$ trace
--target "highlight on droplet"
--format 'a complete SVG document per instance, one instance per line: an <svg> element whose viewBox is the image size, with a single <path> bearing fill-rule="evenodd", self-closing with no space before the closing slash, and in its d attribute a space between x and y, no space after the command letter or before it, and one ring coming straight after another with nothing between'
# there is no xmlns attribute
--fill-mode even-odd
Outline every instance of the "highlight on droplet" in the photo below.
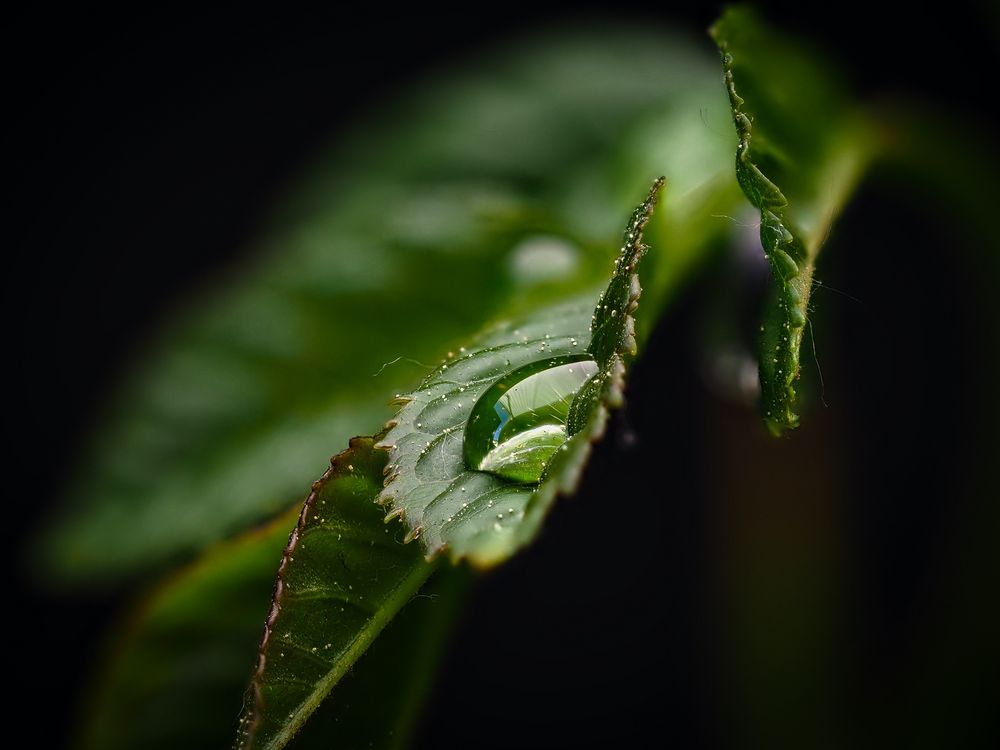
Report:
<svg viewBox="0 0 1000 750"><path fill-rule="evenodd" d="M467 466L472 469L491 473L514 482L537 483L548 460L568 438L566 423L572 400L584 383L598 371L598 364L587 355L570 355L541 360L516 369L491 386L475 404L465 431L464 454Z"/></svg>

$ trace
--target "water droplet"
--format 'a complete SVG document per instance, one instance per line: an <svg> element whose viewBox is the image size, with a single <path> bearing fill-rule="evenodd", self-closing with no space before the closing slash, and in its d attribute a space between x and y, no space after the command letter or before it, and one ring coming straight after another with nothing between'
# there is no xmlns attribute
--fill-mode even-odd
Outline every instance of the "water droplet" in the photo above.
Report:
<svg viewBox="0 0 1000 750"><path fill-rule="evenodd" d="M489 388L475 404L465 433L464 452L466 463L472 469L489 472L511 481L533 483L538 481L544 467L552 455L567 439L566 420L573 397L583 384L599 370L597 364L586 355L558 357L535 362L515 370Z"/></svg>

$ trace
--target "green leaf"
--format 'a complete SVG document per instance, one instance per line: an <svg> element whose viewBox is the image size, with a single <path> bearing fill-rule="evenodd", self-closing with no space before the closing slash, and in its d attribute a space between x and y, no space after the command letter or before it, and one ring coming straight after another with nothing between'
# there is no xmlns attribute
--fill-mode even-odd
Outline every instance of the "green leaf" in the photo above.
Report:
<svg viewBox="0 0 1000 750"><path fill-rule="evenodd" d="M232 535L289 507L333 447L387 419L386 400L419 380L425 366L490 321L511 320L559 300L582 299L601 285L621 216L653 174L668 174L677 200L666 211L670 237L656 241L664 257L648 264L647 308L654 316L723 230L719 222L700 218L732 208L732 189L725 180L727 143L701 120L725 109L712 60L686 41L661 32L631 28L535 36L473 62L450 80L419 85L403 101L391 102L312 166L253 247L254 259L199 299L185 300L181 312L154 338L145 357L119 390L103 430L81 465L45 541L46 580L108 582L145 571Z"/></svg>
<svg viewBox="0 0 1000 750"><path fill-rule="evenodd" d="M417 391L400 399L407 402L378 445L368 438L354 438L349 449L332 460L330 470L315 484L284 551L246 711L240 722L240 747L278 748L286 745L379 632L422 585L434 567L422 559L417 546L405 547L388 532L398 527L374 523L381 515L371 499L393 497L398 503L386 522L410 509L409 518L420 517L407 538L422 535L430 557L448 546L454 558L466 557L478 565L496 564L531 539L519 522L530 504L529 524L535 532L558 490L568 491L577 480L587 452L580 450L599 435L592 425L605 420L606 408L620 402L624 371L622 357L635 353L633 312L640 292L635 266L645 249L642 234L662 183L660 179L632 218L612 278L593 316L594 337L579 304L543 310L517 329L506 323L482 338L480 347L442 365ZM558 471L541 482L553 485L537 497L531 488L466 468L461 441L474 401L505 373L543 357L578 354L586 341L602 369L593 381L599 383L601 397L588 405L587 429L573 444L573 462L553 461ZM551 335L562 327L578 334ZM389 445L389 460L381 445Z"/></svg>
<svg viewBox="0 0 1000 750"><path fill-rule="evenodd" d="M422 559L417 548L402 545L397 537L399 526L382 524L378 508L372 502L381 487L386 461L385 452L374 448L374 438L354 438L349 449L332 459L330 469L315 483L284 550L247 703L241 722L239 746L277 748L285 745L392 618L413 597L432 572L433 566Z"/></svg>
<svg viewBox="0 0 1000 750"><path fill-rule="evenodd" d="M205 552L204 556L161 584L138 606L120 630L113 635L104 673L84 706L81 747L108 750L131 748L223 747L230 743L248 673L249 658L259 640L267 600L274 584L274 567L296 516L287 512L266 526Z"/></svg>
<svg viewBox="0 0 1000 750"><path fill-rule="evenodd" d="M539 486L526 507L522 524L518 529L518 542L521 546L531 541L537 533L550 507L559 495L569 495L576 490L593 444L603 436L611 409L622 406L624 395L626 364L638 352L634 317L642 291L636 267L648 249L644 242L644 233L665 180L662 176L654 184L644 202L636 208L624 231L622 248L615 262L615 270L593 313L591 325L592 338L588 349L593 355L600 369L581 389L571 406L567 426L570 437L549 464Z"/></svg>
<svg viewBox="0 0 1000 750"><path fill-rule="evenodd" d="M577 301L537 312L527 319L500 324L468 349L463 348L433 373L416 390L399 398L403 405L380 444L389 450L386 482L378 501L391 509L385 519L402 518L410 529L407 542L419 536L430 560L446 550L453 560L466 559L479 567L488 567L501 562L532 537L520 528L529 506L545 509L556 494L544 488L548 481L570 490L578 477L559 461L559 470L550 479L532 457L528 461L542 481L515 481L483 466L470 466L468 441L475 436L474 411L481 399L487 399L486 413L493 412L495 398L489 399L497 383L510 379L508 394L517 385L512 373L544 374L546 369L584 367L583 351L593 356L595 373L582 387L568 410L568 430L577 432L590 424L599 408L620 405L624 378L623 356L636 353L633 315L640 292L635 267L645 250L643 232L663 182L660 178L628 224L612 277L596 307ZM556 442L549 444L545 459L561 450L567 438L567 417L558 415L551 421ZM530 528L537 532L543 510L534 511ZM574 454L577 471L586 458ZM587 439L595 439L600 433L587 430ZM557 394L564 402L573 393ZM548 499L539 504L537 493ZM532 385L533 392L546 386Z"/></svg>
<svg viewBox="0 0 1000 750"><path fill-rule="evenodd" d="M701 217L731 210L734 201L725 143L703 122L707 114L726 110L709 61L673 37L630 29L626 34L540 39L494 59L462 82L426 87L395 116L346 141L330 161L319 165L278 216L254 266L169 328L122 397L115 419L79 478L75 503L49 541L49 558L64 579L111 580L203 546L286 506L328 447L384 421L385 397L415 379L416 368L490 320L499 321L480 341L506 337L504 321L527 320L520 334L541 340L562 322L582 333L581 350L621 217L649 174L668 172L677 197L661 213L663 226L648 226L663 254L647 261L644 309L651 319L724 233L725 226ZM234 683L236 651L247 654L238 672L243 680L261 617L247 601L266 598L263 571L281 534L245 553L250 561L214 555L151 604L124 642L94 717L93 745L144 744L176 712L189 710L163 743L190 746L192 736L218 738L220 716L234 717L232 708L210 711ZM338 688L294 742L304 742L314 721L344 726L345 714L336 708L353 681L343 673L430 572L417 547L377 546L403 536L382 524L382 512L372 503L356 529L385 560L358 569L354 590L375 606L367 619L345 605L346 621L327 621L319 600L289 598L303 586L336 587L337 549L298 548L283 564L279 614L271 623L244 728L252 727L257 745L278 744L291 736L339 678ZM548 465L546 482L530 503L513 543L527 544L558 491L570 491L608 409L599 399L588 423ZM328 475L353 503L381 485L379 452L366 441L354 445L365 476ZM214 654L223 662L203 686L189 654ZM325 668L309 658L328 643L339 652ZM285 632L307 651L280 650ZM307 512L300 534L321 534ZM219 606L234 621L216 628ZM245 594L223 590L246 579ZM640 344L650 326L635 331Z"/></svg>
<svg viewBox="0 0 1000 750"><path fill-rule="evenodd" d="M624 231L621 250L614 262L615 267L611 280L598 301L590 322L591 339L588 349L598 366L598 371L583 387L571 406L567 426L569 434L573 435L585 428L601 404L616 407L621 406L624 384L622 380L625 359L634 357L638 351L634 316L642 290L636 267L649 248L644 243L644 233L665 180L662 176L653 185L645 201L636 208Z"/></svg>
<svg viewBox="0 0 1000 750"><path fill-rule="evenodd" d="M442 567L392 621L315 712L289 745L294 750L309 750L313 748L408 748L410 737L419 726L420 711L432 686L460 609L469 580L466 570Z"/></svg>
<svg viewBox="0 0 1000 750"><path fill-rule="evenodd" d="M556 492L547 489L540 504L530 489L483 473L466 471L460 442L474 399L511 368L562 352L576 355L585 345L602 369L590 382L600 385L581 420L586 427L596 421L595 412L620 402L624 370L621 358L636 353L633 313L640 292L635 266L646 249L642 235L662 183L660 179L630 221L612 278L591 317L577 304L542 310L519 329L503 324L482 339L482 347L444 364L408 402L383 440L402 443L416 433L442 448L437 452L415 447L409 454L392 445L393 464L372 438L354 438L349 449L332 459L330 469L313 486L284 550L239 734L240 747L282 748L291 740L386 625L418 591L434 569L415 547L403 546L372 501L383 487L384 474L393 473L383 491L424 513L413 501L429 497L428 507L447 494L458 503L466 498L469 511L440 530L441 546L481 564L495 563L529 540L517 521L531 503L530 526L536 531ZM227 627L250 622L240 608L244 586L227 589L236 577L259 582L260 551L274 552L273 529L209 566L196 579L176 588L190 601L183 627L177 628L176 595L157 602L167 613L166 637L200 627L212 642L223 632L212 619L216 602L226 602ZM111 695L103 700L113 708L98 713L93 745L108 744L133 732L115 733L116 707L136 700L140 706L172 710L177 699L207 701L203 690L214 681L197 682L198 690L171 690L151 701L149 687L137 690L136 683L148 675L162 692L164 665L150 670L148 662L179 657L157 632L158 617L146 617L128 657L120 660ZM575 482L584 459L576 444L587 446L598 435L590 428L574 442L574 463L552 462L559 470L541 483L566 490L568 466L576 467ZM365 723L327 706L324 710L337 731L387 725L383 722ZM400 455L416 455L412 472L400 472ZM507 525L493 520L494 503L506 509ZM445 482L447 489L432 496L422 490ZM191 728L177 722L173 731L193 735ZM563 326L579 334L552 337ZM205 653L188 643L184 653ZM206 718L208 712L200 709L190 714ZM232 676L232 668L220 671L223 678ZM401 481L400 476L416 479L412 485ZM422 646L409 649L415 653L426 652ZM440 472L454 472L440 480Z"/></svg>
<svg viewBox="0 0 1000 750"><path fill-rule="evenodd" d="M212 549L199 560L155 589L114 637L108 666L86 705L80 743L83 748L224 748L232 739L248 674L249 658L258 642L268 594L274 586L274 563L287 539L295 514L285 514L267 526ZM387 628L348 673L291 745L296 748L333 747L402 748L429 685L465 581L450 572L447 577L436 576ZM383 525L377 512L371 520L373 533L381 533Z"/></svg>
<svg viewBox="0 0 1000 750"><path fill-rule="evenodd" d="M769 30L749 8L737 7L728 9L710 31L722 54L726 83L739 142L736 154L736 176L745 195L760 212L760 238L772 272L772 283L760 337L760 380L765 423L774 435L797 426L795 381L799 375L801 345L806 324L816 259L835 219L853 191L871 156L873 137L825 63L810 49L798 46Z"/></svg>

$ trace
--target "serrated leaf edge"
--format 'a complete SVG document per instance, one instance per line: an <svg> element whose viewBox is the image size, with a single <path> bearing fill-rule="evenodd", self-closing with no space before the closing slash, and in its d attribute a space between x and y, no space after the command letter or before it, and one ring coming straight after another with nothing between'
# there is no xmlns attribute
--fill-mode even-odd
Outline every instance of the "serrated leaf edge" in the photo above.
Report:
<svg viewBox="0 0 1000 750"><path fill-rule="evenodd" d="M585 428L569 438L561 449L572 461L552 459L525 509L525 515L517 531L517 544L515 551L530 542L555 499L571 494L576 491L592 446L604 435L610 411L621 407L624 402L626 361L637 354L634 313L638 307L642 289L636 267L649 248L643 241L644 232L666 181L661 175L654 182L645 200L634 210L623 234L623 246L617 259L611 281L600 296L590 327L592 335L600 321L601 313L609 310L608 300L616 274L623 268L628 271L627 292L622 309L621 327L611 356L601 363L592 339L588 349L601 366L602 392L595 409L586 422ZM376 499L376 503L389 509L385 517L386 523L398 519L408 527L404 542L409 543L421 537L422 525L409 525L405 507L395 504L396 495L389 491L400 472L399 449L397 444L379 441L374 447L388 451L388 460L384 470L383 490ZM400 424L403 412L413 400L408 395L398 394L392 403L401 405L400 411L386 423L382 432L383 437ZM488 568L501 560L473 556L465 558L476 567ZM432 562L448 549L445 544L425 551L425 559ZM564 466L562 472L553 477L548 471L557 471ZM613 308L609 318L614 318L618 308Z"/></svg>
<svg viewBox="0 0 1000 750"><path fill-rule="evenodd" d="M571 496L577 491L592 449L604 436L611 413L625 404L626 362L637 354L634 313L638 308L642 290L636 267L650 247L644 243L644 232L666 182L664 175L655 180L645 201L635 211L624 233L623 254L616 262L616 271L623 258L627 258L628 280L628 294L625 300L621 335L614 352L602 371L604 379L603 390L583 429L571 436L563 446L565 457L551 461L525 511L525 516L519 529L519 546L524 546L533 539L549 510L559 498ZM607 289L598 302L598 311L606 304Z"/></svg>
<svg viewBox="0 0 1000 750"><path fill-rule="evenodd" d="M799 377L801 344L806 324L814 265L808 253L797 253L805 256L806 263L797 262L788 251L793 249L795 238L789 229L785 211L788 201L780 188L765 175L751 158L752 119L743 109L744 99L737 93L733 71L734 60L727 43L714 27L712 33L717 42L722 59L725 82L738 139L736 157L736 177L747 199L760 211L760 240L771 269L773 282L778 285L778 304L783 312L782 331L773 351L762 337L759 366L765 424L774 437L798 426L799 418L795 411L796 392L794 382Z"/></svg>
<svg viewBox="0 0 1000 750"><path fill-rule="evenodd" d="M309 514L313 511L318 495L328 481L335 477L343 465L351 470L350 457L356 451L370 445L373 450L378 450L377 445L384 433L373 436L358 436L350 439L348 448L330 458L330 465L319 479L313 482L310 493L304 502L296 523L283 550L276 576L271 603L258 649L258 656L248 690L249 707L241 715L236 748L240 749L253 747L264 709L263 683L269 643L281 610L285 574L307 525ZM341 660L344 665L342 669L333 669L317 683L313 695L319 697L301 705L268 747L282 748L295 734L347 670L374 640L391 617L373 619L375 627L365 627L347 649L346 655L355 657ZM419 568L405 579L397 589L407 601L428 577L432 569Z"/></svg>
<svg viewBox="0 0 1000 750"><path fill-rule="evenodd" d="M763 418L768 431L775 437L799 425L799 417L795 410L796 394L795 381L799 378L801 345L808 319L810 297L817 258L829 232L834 217L846 201L871 158L871 145L865 121L856 113L838 112L838 127L843 131L833 136L832 145L819 164L810 164L808 168L822 171L823 184L830 186L826 212L822 222L811 228L809 236L803 236L788 215L789 201L779 187L765 175L751 157L753 128L752 116L744 110L745 101L737 92L733 72L734 58L723 29L734 10L730 9L709 31L721 54L726 89L737 134L736 173L738 183L750 203L760 211L760 241L770 266L780 316L766 316L759 341L759 370Z"/></svg>

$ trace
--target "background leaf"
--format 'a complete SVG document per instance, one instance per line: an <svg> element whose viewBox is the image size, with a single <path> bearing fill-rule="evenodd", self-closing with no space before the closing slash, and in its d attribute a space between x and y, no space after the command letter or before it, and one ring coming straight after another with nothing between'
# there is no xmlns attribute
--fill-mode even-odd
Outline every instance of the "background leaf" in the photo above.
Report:
<svg viewBox="0 0 1000 750"><path fill-rule="evenodd" d="M225 747L231 742L254 649L259 640L267 600L274 584L274 568L295 519L295 513L285 513L266 526L205 552L203 557L161 584L143 601L111 639L107 665L93 694L86 701L79 744L86 748L126 748Z"/></svg>
<svg viewBox="0 0 1000 750"><path fill-rule="evenodd" d="M729 181L724 138L705 127L706 112L725 113L711 58L665 35L637 33L535 41L483 63L479 78L429 86L399 107L413 129L401 139L398 129L380 124L342 143L277 213L268 238L258 243L258 260L226 290L185 311L164 333L121 397L117 413L82 474L72 509L47 542L48 558L64 581L109 581L131 575L213 541L287 505L318 458L350 432L383 422L386 397L444 351L444 345L501 313L509 319L554 298L586 298L579 329L586 330L598 286L606 276L622 217L654 169L670 172L678 194L664 215L664 256L648 264L650 317L721 235L726 225L693 218L692 207L730 207L737 196ZM217 738L221 725L206 707L222 704L223 687L245 679L247 664L233 658L260 626L261 581L249 559L264 561L277 535L237 558L206 560L203 573L155 598L112 668L90 728L94 746L151 738L158 720L186 705L199 705L166 740L189 743L194 735ZM203 686L179 666L183 642L194 652L219 648L219 672ZM516 110L493 77L513 76L524 112L504 130L495 129L496 117ZM231 614L232 641L220 647L222 631L203 621L220 601ZM603 69L602 75L576 79L580 64ZM441 142L442 111L449 112L448 138ZM246 586L236 587L237 566L245 565ZM266 732L281 733L286 722L278 719ZM534 153L537 144L554 144L547 154ZM482 103L477 109L464 106L470 95ZM121 717L141 705L134 722ZM344 720L335 707L326 721ZM539 57L526 66L526 49ZM635 54L622 66L624 48ZM491 154L508 151L500 163Z"/></svg>
<svg viewBox="0 0 1000 750"><path fill-rule="evenodd" d="M732 205L733 191L726 177L726 139L705 127L704 116L725 110L715 61L685 40L661 33L604 28L598 33L533 38L482 59L448 82L425 84L395 104L385 104L365 127L340 140L329 156L317 160L256 243L256 262L172 319L118 394L106 427L87 456L45 543L46 575L66 581L105 582L137 574L225 537L290 505L332 448L386 420L385 400L419 379L422 369L483 324L601 284L623 213L655 173L669 175L677 202L663 217L671 238L661 243L664 261L650 265L647 299L650 318L723 228L719 221L690 221L692 206Z"/></svg>
<svg viewBox="0 0 1000 750"><path fill-rule="evenodd" d="M797 426L795 381L799 378L801 344L805 330L816 259L834 221L852 193L871 155L873 136L828 66L811 50L771 31L748 7L729 8L711 31L722 53L727 86L739 141L736 157L736 175L746 197L760 212L760 239L771 268L773 281L761 330L759 356L762 407L767 428L775 435Z"/></svg>

